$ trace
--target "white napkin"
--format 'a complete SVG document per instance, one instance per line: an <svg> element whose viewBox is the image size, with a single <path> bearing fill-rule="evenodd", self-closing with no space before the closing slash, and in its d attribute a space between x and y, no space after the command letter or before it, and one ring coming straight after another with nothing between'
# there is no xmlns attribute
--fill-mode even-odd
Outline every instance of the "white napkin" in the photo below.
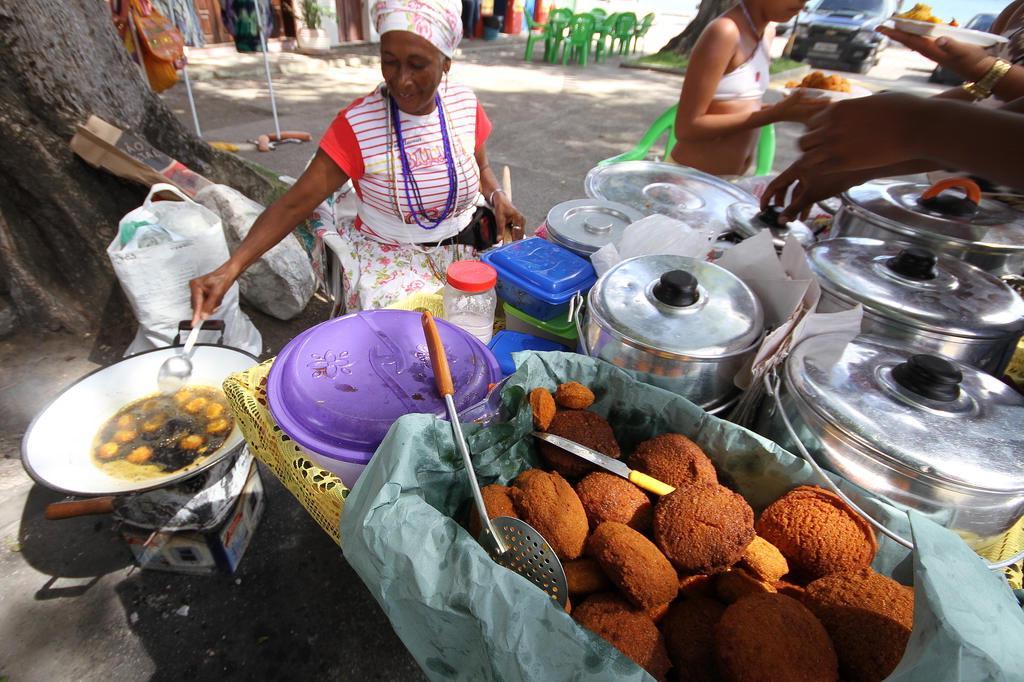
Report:
<svg viewBox="0 0 1024 682"><path fill-rule="evenodd" d="M624 260L645 255L672 255L692 257L701 260L705 259L718 235L717 231L709 228L695 229L686 223L660 214L646 217L627 226L618 241L607 244L591 255L591 260L599 277L603 275L615 265Z"/></svg>

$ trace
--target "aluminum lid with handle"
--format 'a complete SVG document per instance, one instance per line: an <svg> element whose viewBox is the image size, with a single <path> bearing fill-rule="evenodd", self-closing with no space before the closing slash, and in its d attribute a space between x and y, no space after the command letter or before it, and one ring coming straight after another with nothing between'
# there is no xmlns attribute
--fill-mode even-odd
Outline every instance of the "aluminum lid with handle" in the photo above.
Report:
<svg viewBox="0 0 1024 682"><path fill-rule="evenodd" d="M818 243L808 250L808 262L825 291L851 306L861 302L870 314L876 314L906 327L966 338L998 338L1024 331L1024 301L1004 281L965 262L908 244L865 238L835 238Z"/></svg>
<svg viewBox="0 0 1024 682"><path fill-rule="evenodd" d="M640 212L628 206L615 202L592 198L567 201L556 205L549 210L546 221L549 237L553 241L581 255L589 255L607 244L617 242L628 226L644 217Z"/></svg>
<svg viewBox="0 0 1024 682"><path fill-rule="evenodd" d="M918 476L950 491L958 489L968 495L988 493L1017 500L1024 486L1024 448L1019 427L1024 410L1024 398L992 377L935 356L911 356L864 335L851 342L842 334L826 334L803 341L786 363L785 372L787 392L796 399L797 417L810 424L822 416L824 428L837 431L867 459L849 463L870 478L862 463L886 455L882 448L890 448L888 461L898 486ZM799 455L815 470L823 484L839 496L883 534L907 548L914 549L914 543L886 527L861 508L840 489L805 446L783 404L779 380L774 372L762 378L767 394L774 399L777 413ZM1007 559L988 564L995 571L1024 559L1023 551ZM992 447L993 467L987 466ZM936 499L940 505L944 498L940 491Z"/></svg>
<svg viewBox="0 0 1024 682"><path fill-rule="evenodd" d="M803 247L807 248L815 242L815 236L811 229L800 221L778 224L778 218L781 213L781 209L773 206L765 210L761 210L759 206L750 204L746 202L738 202L729 206L727 210L727 218L732 232L741 240L757 235L763 230L767 229L771 231L773 238L773 244L777 250L781 251L787 238L791 235L798 240Z"/></svg>
<svg viewBox="0 0 1024 682"><path fill-rule="evenodd" d="M893 232L922 237L938 243L945 240L961 244L974 244L1009 252L1024 252L1024 212L1005 203L984 197L975 183L964 179L950 179L931 186L898 180L882 179L854 187L843 194L844 205L865 214L869 220L881 220Z"/></svg>
<svg viewBox="0 0 1024 682"><path fill-rule="evenodd" d="M749 348L760 338L765 321L761 304L749 287L733 274L717 265L682 256L655 255L637 257L619 263L602 277L588 295L588 310L598 324L631 346L689 358L715 358L740 352Z"/></svg>
<svg viewBox="0 0 1024 682"><path fill-rule="evenodd" d="M589 197L626 204L644 215L662 214L689 223L694 227L714 227L720 231L728 229L727 208L738 201L757 206L758 201L754 196L723 179L685 166L645 161L632 161L599 166L590 170L585 180L585 191Z"/></svg>

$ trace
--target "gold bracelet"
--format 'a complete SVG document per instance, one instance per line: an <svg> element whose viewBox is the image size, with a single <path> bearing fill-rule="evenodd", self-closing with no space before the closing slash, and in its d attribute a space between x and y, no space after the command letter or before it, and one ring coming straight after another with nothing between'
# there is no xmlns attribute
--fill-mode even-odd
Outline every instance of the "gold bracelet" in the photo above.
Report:
<svg viewBox="0 0 1024 682"><path fill-rule="evenodd" d="M976 101L986 99L992 95L992 91L1001 78L1009 71L1012 65L1007 61L997 57L996 60L987 72L977 81L964 83L961 87L965 91Z"/></svg>

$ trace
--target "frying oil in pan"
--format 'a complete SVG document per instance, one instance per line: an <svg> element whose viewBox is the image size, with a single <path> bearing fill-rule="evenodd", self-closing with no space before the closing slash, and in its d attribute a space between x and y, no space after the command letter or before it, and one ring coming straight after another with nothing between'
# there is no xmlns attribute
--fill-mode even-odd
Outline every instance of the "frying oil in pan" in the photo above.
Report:
<svg viewBox="0 0 1024 682"><path fill-rule="evenodd" d="M110 476L129 480L140 480L176 472L197 465L220 448L232 431L234 423L223 392L213 387L189 386L172 395L156 394L130 403L108 420L96 435L93 452L94 462Z"/></svg>

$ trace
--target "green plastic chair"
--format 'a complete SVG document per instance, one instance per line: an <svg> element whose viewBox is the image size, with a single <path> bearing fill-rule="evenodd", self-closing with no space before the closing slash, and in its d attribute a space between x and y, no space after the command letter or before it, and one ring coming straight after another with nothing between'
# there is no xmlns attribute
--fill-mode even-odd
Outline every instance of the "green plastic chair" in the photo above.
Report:
<svg viewBox="0 0 1024 682"><path fill-rule="evenodd" d="M595 61L600 62L606 59L608 53L611 49L614 41L615 27L618 15L613 13L595 25L595 40L594 47Z"/></svg>
<svg viewBox="0 0 1024 682"><path fill-rule="evenodd" d="M528 29L528 33L524 56L524 61L531 62L535 43L541 39L546 38L547 34L546 24L542 24L538 23L531 17L529 13L524 13L524 17L527 23Z"/></svg>
<svg viewBox="0 0 1024 682"><path fill-rule="evenodd" d="M606 18L608 13L602 8L593 8L587 12L596 18L594 20L600 21Z"/></svg>
<svg viewBox="0 0 1024 682"><path fill-rule="evenodd" d="M631 12L626 12L618 15L616 23L614 36L615 48L619 54L626 54L633 37L634 31L637 25L637 19L635 14Z"/></svg>
<svg viewBox="0 0 1024 682"><path fill-rule="evenodd" d="M667 133L667 138L664 155L659 160L669 159L676 142L674 127L678 105L674 105L661 114L649 128L639 142L630 150L622 154L601 161L599 166L628 161L647 160L651 149L660 138ZM776 136L773 123L760 128L757 147L754 175L766 175L771 173L774 163L776 148Z"/></svg>
<svg viewBox="0 0 1024 682"><path fill-rule="evenodd" d="M544 57L545 61L553 63L557 61L559 50L573 16L572 10L566 8L555 8L548 14L547 28L545 36L545 53Z"/></svg>
<svg viewBox="0 0 1024 682"><path fill-rule="evenodd" d="M640 39L644 38L652 26L655 17L655 13L648 13L643 18L638 26L634 29L632 43L632 52L635 53Z"/></svg>
<svg viewBox="0 0 1024 682"><path fill-rule="evenodd" d="M567 65L570 59L574 59L582 66L586 67L595 29L595 18L589 14L578 14L573 17L569 34L562 47L562 64Z"/></svg>

